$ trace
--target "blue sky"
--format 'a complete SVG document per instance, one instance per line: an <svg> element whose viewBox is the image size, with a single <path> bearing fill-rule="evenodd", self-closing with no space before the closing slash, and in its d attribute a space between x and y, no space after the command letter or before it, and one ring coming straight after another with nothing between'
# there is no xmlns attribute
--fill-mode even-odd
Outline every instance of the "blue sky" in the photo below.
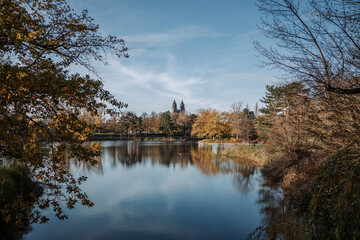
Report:
<svg viewBox="0 0 360 240"><path fill-rule="evenodd" d="M179 103L183 99L187 111L194 113L201 108L213 108L223 111L228 111L234 102L243 101L243 107L248 103L252 110L254 105L265 94L265 84L273 84L276 80L273 73L266 69L257 67L259 63L253 44L253 39L266 41L257 28L260 21L260 16L254 0L230 0L224 1L214 0L131 0L68 0L69 4L77 11L83 9L88 9L89 13L100 26L100 30L106 34L112 34L124 39L129 50L130 59L118 59L108 54L109 65L104 66L96 62L95 66L104 83L105 88L109 90L120 100L129 104L128 111L133 111L139 114L152 111L161 112L169 110L174 99Z"/></svg>

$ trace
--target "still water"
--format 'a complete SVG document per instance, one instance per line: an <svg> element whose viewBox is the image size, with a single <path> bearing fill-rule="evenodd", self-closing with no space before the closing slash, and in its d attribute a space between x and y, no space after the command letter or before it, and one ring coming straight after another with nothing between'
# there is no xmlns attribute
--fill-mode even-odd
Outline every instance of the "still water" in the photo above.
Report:
<svg viewBox="0 0 360 240"><path fill-rule="evenodd" d="M92 167L75 162L69 161L68 166L73 174L77 176L85 175L89 179L81 186L95 204L92 208L77 206L71 210L67 210L69 220L61 221L51 217L49 224L35 224L32 231L23 238L28 239L64 239L68 240L73 239L244 239L262 223L261 205L259 205L259 194L263 190L261 186L262 178L259 170L244 161L239 163L227 158L221 157L220 153L224 147L216 145L210 146L187 142L146 142L124 141L107 141L102 143L103 147L103 153L97 166ZM48 216L54 215L50 210Z"/></svg>

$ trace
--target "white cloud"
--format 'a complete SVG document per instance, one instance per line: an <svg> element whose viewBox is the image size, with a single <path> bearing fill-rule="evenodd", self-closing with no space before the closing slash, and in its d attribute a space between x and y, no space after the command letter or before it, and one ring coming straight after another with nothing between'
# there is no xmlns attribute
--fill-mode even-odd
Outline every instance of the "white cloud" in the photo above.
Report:
<svg viewBox="0 0 360 240"><path fill-rule="evenodd" d="M102 77L106 88L120 99L130 104L128 110L140 113L147 109L147 112L156 111L166 111L170 109L173 99L179 101L183 98L188 110L192 107L194 110L200 107L205 107L211 103L205 100L202 94L206 87L208 80L201 76L188 76L180 70L176 63L176 58L171 54L167 54L164 66L157 70L143 64L136 64L126 65L116 59L109 59L109 65L102 68L100 74Z"/></svg>
<svg viewBox="0 0 360 240"><path fill-rule="evenodd" d="M122 38L126 39L126 43L130 46L135 45L137 46L142 45L146 47L171 46L178 44L181 42L191 39L205 37L219 37L224 36L224 34L215 32L207 28L200 26L190 26L188 27L181 28L170 30L165 32L157 33L146 34L131 36L125 36Z"/></svg>
<svg viewBox="0 0 360 240"><path fill-rule="evenodd" d="M251 31L243 34L238 35L236 38L238 40L245 37L252 36L258 33L260 33L260 31L258 30L253 30L255 31Z"/></svg>

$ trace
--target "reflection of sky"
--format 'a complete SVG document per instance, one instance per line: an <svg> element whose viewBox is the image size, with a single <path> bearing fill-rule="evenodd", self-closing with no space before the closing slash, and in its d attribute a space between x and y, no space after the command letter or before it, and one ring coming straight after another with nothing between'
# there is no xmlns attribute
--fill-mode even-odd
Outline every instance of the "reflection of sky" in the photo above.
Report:
<svg viewBox="0 0 360 240"><path fill-rule="evenodd" d="M190 164L185 168L181 168L177 165L166 166L146 161L127 169L118 163L115 167L107 157L107 150L105 145L102 160L103 174L89 172L87 182L82 186L84 190L95 203L93 208L78 206L73 210L69 211L69 220L61 221L52 218L49 224L34 226L34 231L29 234L26 239L221 239L243 239L260 224L259 210L256 204L258 187L257 182L259 175L255 172L248 180L252 186L246 194L234 186L233 174L221 173L215 176L202 175L195 165Z"/></svg>

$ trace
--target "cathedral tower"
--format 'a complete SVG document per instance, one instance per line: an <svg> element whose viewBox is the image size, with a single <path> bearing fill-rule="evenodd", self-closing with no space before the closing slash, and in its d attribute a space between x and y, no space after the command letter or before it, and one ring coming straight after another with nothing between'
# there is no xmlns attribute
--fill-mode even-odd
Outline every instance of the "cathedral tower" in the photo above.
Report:
<svg viewBox="0 0 360 240"><path fill-rule="evenodd" d="M174 100L172 106L171 114L172 113L173 114L174 113L178 113L177 105L175 99Z"/></svg>
<svg viewBox="0 0 360 240"><path fill-rule="evenodd" d="M184 112L185 112L185 106L183 102L183 100L182 100L180 105L180 109L179 109L181 113Z"/></svg>
<svg viewBox="0 0 360 240"><path fill-rule="evenodd" d="M174 99L171 110L171 114L178 113L186 112L185 111L185 105L183 101L183 99L180 104L180 108L178 110L176 102Z"/></svg>

